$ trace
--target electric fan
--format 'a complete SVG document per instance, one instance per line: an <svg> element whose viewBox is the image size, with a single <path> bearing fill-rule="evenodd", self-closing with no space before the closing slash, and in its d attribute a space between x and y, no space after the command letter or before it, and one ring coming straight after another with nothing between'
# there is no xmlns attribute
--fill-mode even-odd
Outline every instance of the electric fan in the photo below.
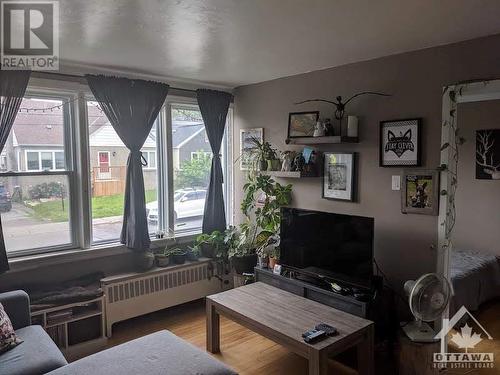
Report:
<svg viewBox="0 0 500 375"><path fill-rule="evenodd" d="M423 274L417 281L409 280L405 282L404 289L409 298L409 306L411 311L415 318L415 321L410 322L402 327L407 336L413 341L418 342L431 342L438 341L434 338L436 334L432 328L425 322L432 322L439 318L449 302L451 287L448 280L434 273Z"/></svg>

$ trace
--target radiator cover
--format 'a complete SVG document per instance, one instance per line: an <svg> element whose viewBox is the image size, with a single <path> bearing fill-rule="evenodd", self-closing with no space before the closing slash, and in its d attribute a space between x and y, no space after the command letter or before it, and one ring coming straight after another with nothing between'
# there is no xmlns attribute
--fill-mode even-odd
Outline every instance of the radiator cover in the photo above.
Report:
<svg viewBox="0 0 500 375"><path fill-rule="evenodd" d="M118 322L201 298L222 291L222 283L214 274L216 268L208 258L199 261L163 268L158 268L142 273L131 273L107 277L101 280L101 285L104 291L105 298L106 336L111 337L113 324Z"/></svg>

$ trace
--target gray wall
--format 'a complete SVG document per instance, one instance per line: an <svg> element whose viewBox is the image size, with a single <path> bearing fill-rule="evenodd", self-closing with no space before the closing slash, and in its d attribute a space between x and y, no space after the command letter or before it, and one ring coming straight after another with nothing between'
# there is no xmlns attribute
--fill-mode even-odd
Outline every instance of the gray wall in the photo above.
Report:
<svg viewBox="0 0 500 375"><path fill-rule="evenodd" d="M468 141L461 147L459 165L459 183L456 196L457 220L453 238L454 244L457 248L487 251L500 255L500 180L480 180L475 178L475 161L476 139L475 130L484 129L500 129L500 100L486 102L458 104L458 124L464 137Z"/></svg>
<svg viewBox="0 0 500 375"><path fill-rule="evenodd" d="M467 42L382 58L241 87L235 91L235 135L242 128L265 127L265 138L281 150L291 149L300 150L301 146L288 146L284 143L287 131L288 112L320 109L322 117L333 117L332 105L313 104L296 106L294 102L311 98L334 98L338 95L348 96L361 91L380 91L392 94L392 98L364 97L352 102L347 111L360 117L360 143L356 145L330 145L319 147L320 151L353 151L359 153L359 174L358 203L346 203L321 199L321 179L315 178L287 181L294 184L294 207L375 217L375 256L380 266L390 279L393 285L399 287L402 281L435 269L436 252L430 248L437 243L437 217L418 215L403 215L400 211L400 191L391 191L391 175L401 174L400 168L380 168L378 151L379 121L393 119L423 117L423 168L433 168L439 165L441 110L441 94L443 86L465 80L500 77L500 35ZM235 168L235 216L237 221L239 216L238 208L242 198L243 173ZM234 149L239 150L239 139L235 137ZM324 48L336 48L332 45Z"/></svg>

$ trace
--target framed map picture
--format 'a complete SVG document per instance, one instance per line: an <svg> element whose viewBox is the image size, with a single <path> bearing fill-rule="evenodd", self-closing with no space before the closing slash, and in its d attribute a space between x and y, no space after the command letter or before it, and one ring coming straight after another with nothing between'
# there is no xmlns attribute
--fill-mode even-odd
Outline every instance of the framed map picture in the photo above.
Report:
<svg viewBox="0 0 500 375"><path fill-rule="evenodd" d="M252 154L256 146L253 140L256 139L262 143L264 139L264 128L252 128L250 129L240 129L240 170L248 170L251 168L252 158Z"/></svg>
<svg viewBox="0 0 500 375"><path fill-rule="evenodd" d="M432 215L438 215L439 209L439 172L436 170L405 170L403 173L403 183L401 193L401 206L402 213L408 213Z"/></svg>
<svg viewBox="0 0 500 375"><path fill-rule="evenodd" d="M380 167L398 167L421 166L421 118L411 119L384 121L380 122Z"/></svg>
<svg viewBox="0 0 500 375"><path fill-rule="evenodd" d="M356 162L356 153L346 153L324 152L324 165L323 188L323 198L330 199L348 201L354 201L355 197L356 171L355 172Z"/></svg>

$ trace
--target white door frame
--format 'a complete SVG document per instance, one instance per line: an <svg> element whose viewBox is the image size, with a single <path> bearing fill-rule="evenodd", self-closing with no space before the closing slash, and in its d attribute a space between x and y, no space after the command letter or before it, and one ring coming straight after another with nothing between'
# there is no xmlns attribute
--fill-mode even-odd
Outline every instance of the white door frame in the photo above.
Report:
<svg viewBox="0 0 500 375"><path fill-rule="evenodd" d="M450 85L443 88L442 105L442 122L440 174L440 212L438 222L438 247L436 272L451 281L450 276L450 258L452 247L452 233L456 218L455 201L455 191L460 182L460 178L457 174L459 148L461 143L461 137L458 128L458 113L457 109L459 103L475 102L500 99L500 80L488 80L484 81L465 82ZM448 319L449 312L447 308L443 313L443 320ZM439 330L442 322L438 321Z"/></svg>
<svg viewBox="0 0 500 375"><path fill-rule="evenodd" d="M97 179L100 180L104 180L111 179L111 169L110 160L111 156L110 151L97 151L98 155L97 154L98 164L98 173ZM101 168L101 164L100 155L102 154L107 154L108 156L108 172L104 173L102 173L100 169Z"/></svg>

